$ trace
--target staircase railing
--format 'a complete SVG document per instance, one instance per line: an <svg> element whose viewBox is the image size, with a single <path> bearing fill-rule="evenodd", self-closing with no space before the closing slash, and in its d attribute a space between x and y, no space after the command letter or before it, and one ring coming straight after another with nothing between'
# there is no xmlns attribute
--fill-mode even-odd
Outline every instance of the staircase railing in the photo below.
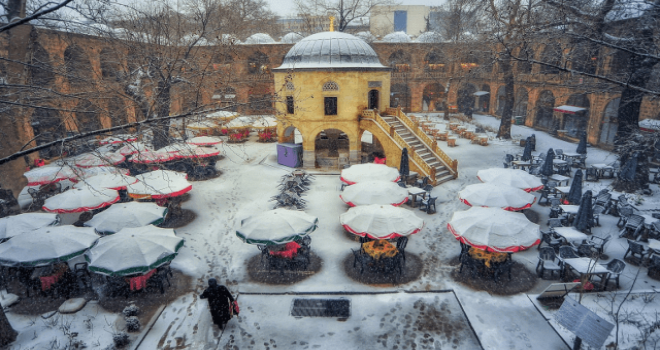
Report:
<svg viewBox="0 0 660 350"><path fill-rule="evenodd" d="M419 123L414 121L401 111L400 107L396 108L390 108L392 107L386 109L386 113L396 117L414 133L429 149L446 167L454 178L457 178L458 174L458 160L450 157L438 146L436 142L429 137L419 126Z"/></svg>

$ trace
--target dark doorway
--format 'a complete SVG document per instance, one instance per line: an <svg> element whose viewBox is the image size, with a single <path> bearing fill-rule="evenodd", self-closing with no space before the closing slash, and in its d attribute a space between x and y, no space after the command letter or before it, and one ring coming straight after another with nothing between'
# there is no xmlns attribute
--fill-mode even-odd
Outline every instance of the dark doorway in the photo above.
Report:
<svg viewBox="0 0 660 350"><path fill-rule="evenodd" d="M379 94L378 90L370 90L368 93L368 109L377 109L379 105Z"/></svg>

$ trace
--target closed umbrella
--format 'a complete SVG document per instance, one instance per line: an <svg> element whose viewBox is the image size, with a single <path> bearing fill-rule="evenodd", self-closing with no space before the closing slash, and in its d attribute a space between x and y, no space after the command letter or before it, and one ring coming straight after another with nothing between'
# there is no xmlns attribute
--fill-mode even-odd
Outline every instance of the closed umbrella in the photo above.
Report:
<svg viewBox="0 0 660 350"><path fill-rule="evenodd" d="M218 144L222 142L223 141L219 138L210 136L198 136L187 140L186 143L193 145L200 146L208 146Z"/></svg>
<svg viewBox="0 0 660 350"><path fill-rule="evenodd" d="M583 172L578 168L574 177L569 190L566 200L571 204L576 204L580 203L582 196L582 186Z"/></svg>
<svg viewBox="0 0 660 350"><path fill-rule="evenodd" d="M490 168L477 171L477 177L480 181L497 185L505 185L521 189L527 192L532 192L537 191L543 188L543 184L539 178L519 169L503 168Z"/></svg>
<svg viewBox="0 0 660 350"><path fill-rule="evenodd" d="M554 158L555 154L552 148L550 148L547 153L545 160L539 171L540 174L546 176L551 176L554 174L553 163Z"/></svg>
<svg viewBox="0 0 660 350"><path fill-rule="evenodd" d="M535 196L518 188L504 185L498 185L490 183L467 185L463 190L459 191L458 196L461 201L465 204L471 206L493 207L500 208L510 211L519 211L531 207L536 200Z"/></svg>
<svg viewBox="0 0 660 350"><path fill-rule="evenodd" d="M576 215L573 220L573 225L577 230L582 231L590 231L591 227L593 227L593 220L592 197L592 192L589 190L587 190L582 197L578 211Z"/></svg>
<svg viewBox="0 0 660 350"><path fill-rule="evenodd" d="M402 150L401 158L400 162L399 173L401 177L406 178L408 177L410 172L409 167L409 157L407 148L404 147Z"/></svg>
<svg viewBox="0 0 660 350"><path fill-rule="evenodd" d="M627 160L620 172L618 178L623 181L630 182L635 181L637 164L638 163L637 159L637 155L636 153Z"/></svg>
<svg viewBox="0 0 660 350"><path fill-rule="evenodd" d="M300 211L278 208L253 216L241 221L241 226L237 229L236 234L240 239L246 243L251 244L274 245L287 243L300 239L316 230L318 223L318 218Z"/></svg>
<svg viewBox="0 0 660 350"><path fill-rule="evenodd" d="M581 154L587 154L587 133L583 131L580 135L580 140L576 150L576 153Z"/></svg>
<svg viewBox="0 0 660 350"><path fill-rule="evenodd" d="M348 168L342 170L340 180L348 184L352 185L359 182L368 181L386 181L397 182L400 178L398 169L381 164L366 163L368 164L359 164L353 165Z"/></svg>
<svg viewBox="0 0 660 350"><path fill-rule="evenodd" d="M0 240L6 239L47 226L53 226L59 224L59 217L57 214L47 213L24 213L18 215L6 217L0 219Z"/></svg>
<svg viewBox="0 0 660 350"><path fill-rule="evenodd" d="M473 207L468 210L454 212L453 216L447 227L452 234L461 242L482 250L493 252L519 252L540 243L540 236L539 225L535 224L528 220L524 214L506 211L498 208L489 208Z"/></svg>
<svg viewBox="0 0 660 350"><path fill-rule="evenodd" d="M105 174L102 174L80 179L78 183L73 186L76 188L84 187L88 186L95 189L103 189L120 190L125 189L128 185L136 183L138 180L134 177L121 174L116 174L109 173Z"/></svg>
<svg viewBox="0 0 660 350"><path fill-rule="evenodd" d="M174 259L178 253L179 249L184 245L184 240L176 236L173 229L163 229L150 225L136 228L125 228L112 235L103 237L85 253L85 258L89 264L89 270L101 274L113 276L124 276L134 274L143 274L164 264Z"/></svg>
<svg viewBox="0 0 660 350"><path fill-rule="evenodd" d="M74 163L77 167L84 168L100 167L117 165L125 160L125 156L119 153L108 152L106 153L87 153L82 155L75 158Z"/></svg>
<svg viewBox="0 0 660 350"><path fill-rule="evenodd" d="M112 234L117 232L124 228L139 227L150 225L157 225L162 223L167 213L167 208L159 206L155 203L131 202L112 205L110 208L97 214L91 219L83 224L86 226L92 227L98 232L104 234Z"/></svg>
<svg viewBox="0 0 660 350"><path fill-rule="evenodd" d="M24 173L24 175L28 181L28 186L35 186L49 184L77 177L73 170L66 166L49 165L35 168Z"/></svg>
<svg viewBox="0 0 660 350"><path fill-rule="evenodd" d="M96 242L99 236L95 234L93 228L82 228L69 225L64 226L48 226L16 236L4 243L0 244L0 264L7 266L39 266L50 265L57 262L64 262L81 255Z"/></svg>
<svg viewBox="0 0 660 350"><path fill-rule="evenodd" d="M348 231L362 237L366 236L373 239L392 239L404 236L408 236L418 232L424 227L424 221L409 210L389 205L379 205L375 204L371 205L358 206L351 208L346 212L340 215L340 224Z"/></svg>
<svg viewBox="0 0 660 350"><path fill-rule="evenodd" d="M62 193L46 199L42 208L47 212L56 213L70 213L90 211L108 206L120 200L118 192L114 190L106 189L95 189L88 186L73 188Z"/></svg>
<svg viewBox="0 0 660 350"><path fill-rule="evenodd" d="M374 204L399 206L405 203L408 199L408 193L407 189L401 187L397 184L393 182L383 181L364 181L348 187L340 194L340 198L347 204L352 207L362 205L367 205Z"/></svg>
<svg viewBox="0 0 660 350"><path fill-rule="evenodd" d="M532 158L532 142L531 137L527 137L526 140L525 145L521 159L523 161L530 161Z"/></svg>

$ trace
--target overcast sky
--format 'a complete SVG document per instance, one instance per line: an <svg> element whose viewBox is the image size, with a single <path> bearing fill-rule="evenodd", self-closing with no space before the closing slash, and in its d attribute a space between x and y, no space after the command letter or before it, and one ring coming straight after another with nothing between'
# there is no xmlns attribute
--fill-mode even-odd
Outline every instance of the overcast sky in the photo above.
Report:
<svg viewBox="0 0 660 350"><path fill-rule="evenodd" d="M288 17L296 14L294 8L295 5L293 0L266 0L270 5L271 9L278 15L284 17ZM445 1L441 0L399 0L397 1L403 5L416 5L437 6L441 5Z"/></svg>

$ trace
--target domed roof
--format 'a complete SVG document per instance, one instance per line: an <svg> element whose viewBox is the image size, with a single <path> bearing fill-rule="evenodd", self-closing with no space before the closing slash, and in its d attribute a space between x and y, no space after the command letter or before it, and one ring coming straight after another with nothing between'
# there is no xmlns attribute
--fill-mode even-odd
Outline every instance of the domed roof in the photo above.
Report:
<svg viewBox="0 0 660 350"><path fill-rule="evenodd" d="M303 36L297 33L293 32L292 32L285 35L281 38L281 43L291 44L296 43L303 39Z"/></svg>
<svg viewBox="0 0 660 350"><path fill-rule="evenodd" d="M400 32L396 32L388 34L382 39L383 42L404 43L412 42L411 41L411 39L409 35L402 31L398 31Z"/></svg>
<svg viewBox="0 0 660 350"><path fill-rule="evenodd" d="M425 43L438 43L443 42L443 38L440 34L435 32L429 31L430 32L425 32L419 35L419 37L415 40L416 42Z"/></svg>
<svg viewBox="0 0 660 350"><path fill-rule="evenodd" d="M263 33L262 33L257 33L252 35L245 40L244 44L271 44L276 42L267 34Z"/></svg>
<svg viewBox="0 0 660 350"><path fill-rule="evenodd" d="M362 31L364 32L359 32L354 35L368 43L370 43L376 40L376 38L371 32L367 31Z"/></svg>
<svg viewBox="0 0 660 350"><path fill-rule="evenodd" d="M295 44L286 55L281 66L274 70L303 69L313 69L336 68L349 69L353 68L362 70L367 69L371 70L376 69L390 69L381 64L377 55L371 46L361 39L349 34L340 32L321 32L307 37Z"/></svg>

